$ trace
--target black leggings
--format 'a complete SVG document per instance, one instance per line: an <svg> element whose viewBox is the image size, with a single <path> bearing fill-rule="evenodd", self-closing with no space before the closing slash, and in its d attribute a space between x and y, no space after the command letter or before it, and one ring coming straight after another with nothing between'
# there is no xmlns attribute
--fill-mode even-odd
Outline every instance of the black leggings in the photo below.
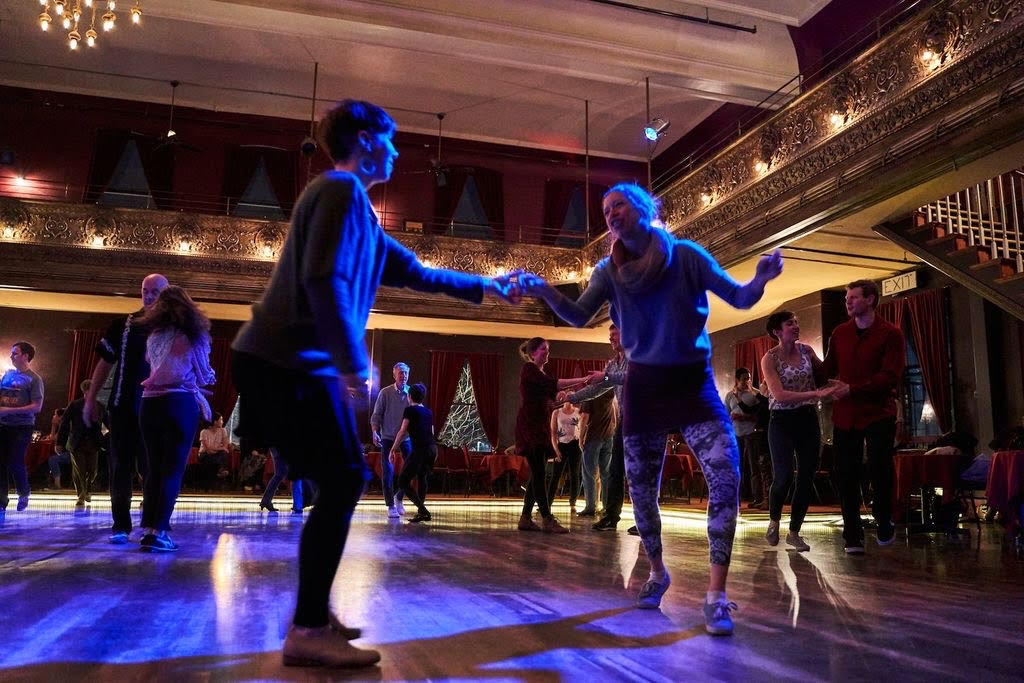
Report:
<svg viewBox="0 0 1024 683"><path fill-rule="evenodd" d="M549 504L553 503L563 471L567 469L569 484L569 499L571 507L575 505L580 488L581 479L580 470L581 451L578 440L575 439L567 443L559 443L560 460L556 460L554 464L553 473L548 490L548 496Z"/></svg>
<svg viewBox="0 0 1024 683"><path fill-rule="evenodd" d="M428 476L432 470L436 457L436 446L432 444L428 448L412 450L402 469L395 494L395 500L400 502L404 493L414 503L420 512L426 512L425 499L427 494ZM414 478L417 482L418 490L414 489L411 484ZM382 458L388 456L382 452Z"/></svg>
<svg viewBox="0 0 1024 683"><path fill-rule="evenodd" d="M353 410L347 398L341 395L337 378L311 376L276 366L249 354L234 352L233 373L240 396L240 424L235 433L252 440L254 448L276 447L280 455L289 465L293 479L309 478L319 487L319 496L304 526L299 546L299 581L294 624L303 627L322 627L327 625L330 593L348 535L352 515L369 474L360 444Z"/></svg>
<svg viewBox="0 0 1024 683"><path fill-rule="evenodd" d="M813 481L819 460L820 442L820 430L816 409L810 405L792 409L771 411L768 433L774 475L770 490L769 505L770 520L781 521L783 506L791 484L794 467L794 454L797 473L796 485L792 500L789 529L799 533L808 508Z"/></svg>
<svg viewBox="0 0 1024 683"><path fill-rule="evenodd" d="M159 396L143 398L140 413L140 424L145 445L149 474L144 481L142 527L166 531L170 530L169 521L179 493L187 461L198 426L199 409L193 393L175 392Z"/></svg>
<svg viewBox="0 0 1024 683"><path fill-rule="evenodd" d="M549 456L554 457L550 443L541 446L529 447L523 450L522 455L526 458L531 471L531 476L526 485L522 515L528 517L532 515L533 507L535 503L543 518L551 517L549 501L545 487L545 474L546 462Z"/></svg>

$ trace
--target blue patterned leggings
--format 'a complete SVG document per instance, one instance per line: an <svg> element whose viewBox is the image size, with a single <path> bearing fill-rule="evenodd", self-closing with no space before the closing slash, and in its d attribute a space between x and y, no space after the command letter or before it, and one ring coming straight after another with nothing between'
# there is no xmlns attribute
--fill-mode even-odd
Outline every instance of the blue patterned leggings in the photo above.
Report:
<svg viewBox="0 0 1024 683"><path fill-rule="evenodd" d="M711 420L685 426L682 431L683 437L701 465L708 487L707 532L710 548L710 563L720 565L729 565L735 532L739 500L739 450L732 425L723 420ZM667 432L649 432L624 436L626 471L636 524L649 558L660 558L662 553L660 512L658 502L667 438Z"/></svg>

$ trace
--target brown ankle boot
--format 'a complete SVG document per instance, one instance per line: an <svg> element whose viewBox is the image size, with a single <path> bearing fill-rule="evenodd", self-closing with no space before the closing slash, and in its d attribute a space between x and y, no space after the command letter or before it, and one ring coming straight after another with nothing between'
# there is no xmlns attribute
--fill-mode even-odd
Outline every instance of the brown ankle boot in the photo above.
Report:
<svg viewBox="0 0 1024 683"><path fill-rule="evenodd" d="M563 528L553 515L543 519L543 530L545 533L564 534L569 533L568 529Z"/></svg>
<svg viewBox="0 0 1024 683"><path fill-rule="evenodd" d="M523 531L541 531L541 527L534 523L529 515L522 515L518 524L518 530Z"/></svg>

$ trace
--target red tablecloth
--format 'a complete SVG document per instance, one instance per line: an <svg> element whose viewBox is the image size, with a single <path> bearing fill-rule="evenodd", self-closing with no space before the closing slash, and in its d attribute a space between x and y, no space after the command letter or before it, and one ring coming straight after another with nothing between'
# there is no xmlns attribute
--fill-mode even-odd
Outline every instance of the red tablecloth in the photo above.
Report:
<svg viewBox="0 0 1024 683"><path fill-rule="evenodd" d="M1024 449L1014 451L998 451L993 454L986 489L986 495L989 507L999 511L1006 526L1021 525L1020 511L1024 498Z"/></svg>
<svg viewBox="0 0 1024 683"><path fill-rule="evenodd" d="M27 470L30 475L41 465L47 461L50 456L54 453L54 440L50 439L43 439L30 443L26 452L26 456L25 461Z"/></svg>
<svg viewBox="0 0 1024 683"><path fill-rule="evenodd" d="M525 457L517 455L497 454L492 454L483 456L481 463L481 467L489 472L490 481L495 481L505 473L511 471L516 473L517 478L520 483L524 483L530 479L531 471L528 463Z"/></svg>
<svg viewBox="0 0 1024 683"><path fill-rule="evenodd" d="M950 502L954 499L957 479L958 454L933 454L927 455L925 450L905 450L895 452L894 459L895 478L893 490L893 516L901 517L910 496L914 491L923 487L942 487L942 502Z"/></svg>

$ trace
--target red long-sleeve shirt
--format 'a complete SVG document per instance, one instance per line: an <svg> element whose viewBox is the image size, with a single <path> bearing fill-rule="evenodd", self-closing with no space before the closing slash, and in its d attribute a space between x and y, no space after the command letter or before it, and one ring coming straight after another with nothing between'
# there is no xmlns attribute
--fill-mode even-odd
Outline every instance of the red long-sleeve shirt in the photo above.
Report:
<svg viewBox="0 0 1024 683"><path fill-rule="evenodd" d="M896 393L905 365L905 342L903 334L899 329L876 315L872 324L860 332L852 319L839 325L832 334L824 363L826 377L837 378L851 386L849 395L834 402L833 423L836 428L861 430L878 421L896 417Z"/></svg>

